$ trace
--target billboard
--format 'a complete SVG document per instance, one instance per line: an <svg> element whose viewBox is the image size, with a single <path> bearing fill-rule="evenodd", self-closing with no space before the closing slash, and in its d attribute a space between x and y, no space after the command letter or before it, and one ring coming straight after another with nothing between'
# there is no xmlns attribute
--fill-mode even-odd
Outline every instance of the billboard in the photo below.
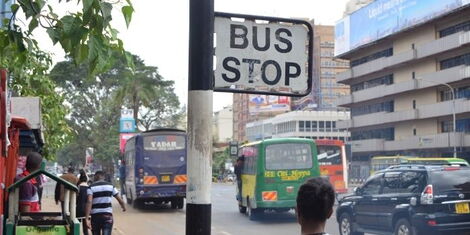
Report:
<svg viewBox="0 0 470 235"><path fill-rule="evenodd" d="M470 4L470 0L377 0L356 11L337 22L335 28L335 56L337 56L359 47L383 38L398 32L404 30L446 14L463 6Z"/></svg>
<svg viewBox="0 0 470 235"><path fill-rule="evenodd" d="M273 112L283 112L290 111L290 98L285 96L260 95L249 95L249 113L252 114L264 113Z"/></svg>

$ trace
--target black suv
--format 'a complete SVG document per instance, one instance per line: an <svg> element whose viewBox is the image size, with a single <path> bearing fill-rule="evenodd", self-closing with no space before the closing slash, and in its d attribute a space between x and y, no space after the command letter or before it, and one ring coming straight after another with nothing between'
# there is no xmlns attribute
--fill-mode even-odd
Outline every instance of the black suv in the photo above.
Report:
<svg viewBox="0 0 470 235"><path fill-rule="evenodd" d="M399 165L380 171L371 176L362 186L355 189L353 195L348 195L340 200L336 212L340 233L344 235L360 235L364 233L408 235L425 234L440 234L445 232L449 234L470 234L470 168L464 167L409 165Z"/></svg>

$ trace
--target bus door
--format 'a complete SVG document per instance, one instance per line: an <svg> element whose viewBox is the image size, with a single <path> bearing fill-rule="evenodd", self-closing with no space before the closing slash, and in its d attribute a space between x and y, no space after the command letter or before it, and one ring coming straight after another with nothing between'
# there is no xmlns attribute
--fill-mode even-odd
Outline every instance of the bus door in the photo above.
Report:
<svg viewBox="0 0 470 235"><path fill-rule="evenodd" d="M308 178L318 176L313 174L314 164L314 156L315 150L311 148L313 145L307 142L288 142L286 143L275 143L266 145L265 150L265 167L260 167L260 169L265 169L264 175L264 184L260 188L261 200L265 201L270 201L295 200L300 185Z"/></svg>
<svg viewBox="0 0 470 235"><path fill-rule="evenodd" d="M179 184L186 183L187 180L186 175L186 137L183 135L170 135L143 136L143 159L142 163L143 177L143 182L144 186L172 184Z"/></svg>
<svg viewBox="0 0 470 235"><path fill-rule="evenodd" d="M336 145L322 145L318 144L317 146L318 152L318 156L317 156L320 167L320 171L321 175L329 178L330 182L334 187L336 192L343 193L347 192L344 167L343 165L345 158L343 155L344 152L342 146Z"/></svg>

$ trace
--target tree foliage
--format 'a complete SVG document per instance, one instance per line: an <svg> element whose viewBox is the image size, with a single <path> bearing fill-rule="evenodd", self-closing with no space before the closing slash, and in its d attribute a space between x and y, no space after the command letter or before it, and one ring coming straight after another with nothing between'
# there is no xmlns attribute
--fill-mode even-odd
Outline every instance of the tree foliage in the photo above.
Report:
<svg viewBox="0 0 470 235"><path fill-rule="evenodd" d="M44 155L49 159L54 157L54 153L67 142L70 136L71 130L68 126L65 117L68 111L63 104L65 96L56 92L56 84L47 75L52 63L50 55L42 50L32 33L39 28L46 30L51 40L55 44L59 43L61 47L68 57L72 59L75 65L87 64L89 68L87 75L80 78L92 77L110 68L114 62L111 55L117 53L129 57L123 46L123 42L117 37L118 31L111 26L112 17L111 12L114 6L120 6L125 20L128 26L134 10L130 0L113 2L102 0L76 0L82 8L74 12L69 11L63 15L58 15L54 10L57 5L57 1L38 0L18 0L11 6L12 16L8 19L1 19L4 27L0 29L0 66L8 69L12 75L11 88L20 96L40 96L42 104L42 115L46 145ZM58 5L72 0L58 0ZM132 59L126 64L132 67ZM0 0L5 3L12 0Z"/></svg>
<svg viewBox="0 0 470 235"><path fill-rule="evenodd" d="M137 122L143 131L158 126L175 127L177 121L182 114L178 98L173 91L173 81L164 80L159 74L157 67L147 66L138 56L132 55L135 68L133 74L126 65L126 59L115 54L116 62L107 72L99 74L92 79L82 79L87 76L89 68L85 65L76 67L71 60L57 63L50 73L52 79L59 87L70 107L68 122L74 131L74 137L70 145L64 147L71 152L84 151L88 147L93 147L95 159L105 165L109 165L119 154L119 121L121 108L134 108ZM67 152L61 151L58 157L66 161L69 157Z"/></svg>

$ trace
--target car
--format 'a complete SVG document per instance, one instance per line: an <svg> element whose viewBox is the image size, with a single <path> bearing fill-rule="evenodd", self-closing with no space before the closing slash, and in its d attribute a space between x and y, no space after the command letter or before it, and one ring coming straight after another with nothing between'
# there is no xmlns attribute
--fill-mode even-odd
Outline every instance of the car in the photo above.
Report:
<svg viewBox="0 0 470 235"><path fill-rule="evenodd" d="M341 235L361 235L365 233L382 234L412 235L421 234L467 234L470 230L470 167L448 166L411 165L397 165L377 172L373 175L361 186L355 189L353 193L340 199L336 211L336 217Z"/></svg>

